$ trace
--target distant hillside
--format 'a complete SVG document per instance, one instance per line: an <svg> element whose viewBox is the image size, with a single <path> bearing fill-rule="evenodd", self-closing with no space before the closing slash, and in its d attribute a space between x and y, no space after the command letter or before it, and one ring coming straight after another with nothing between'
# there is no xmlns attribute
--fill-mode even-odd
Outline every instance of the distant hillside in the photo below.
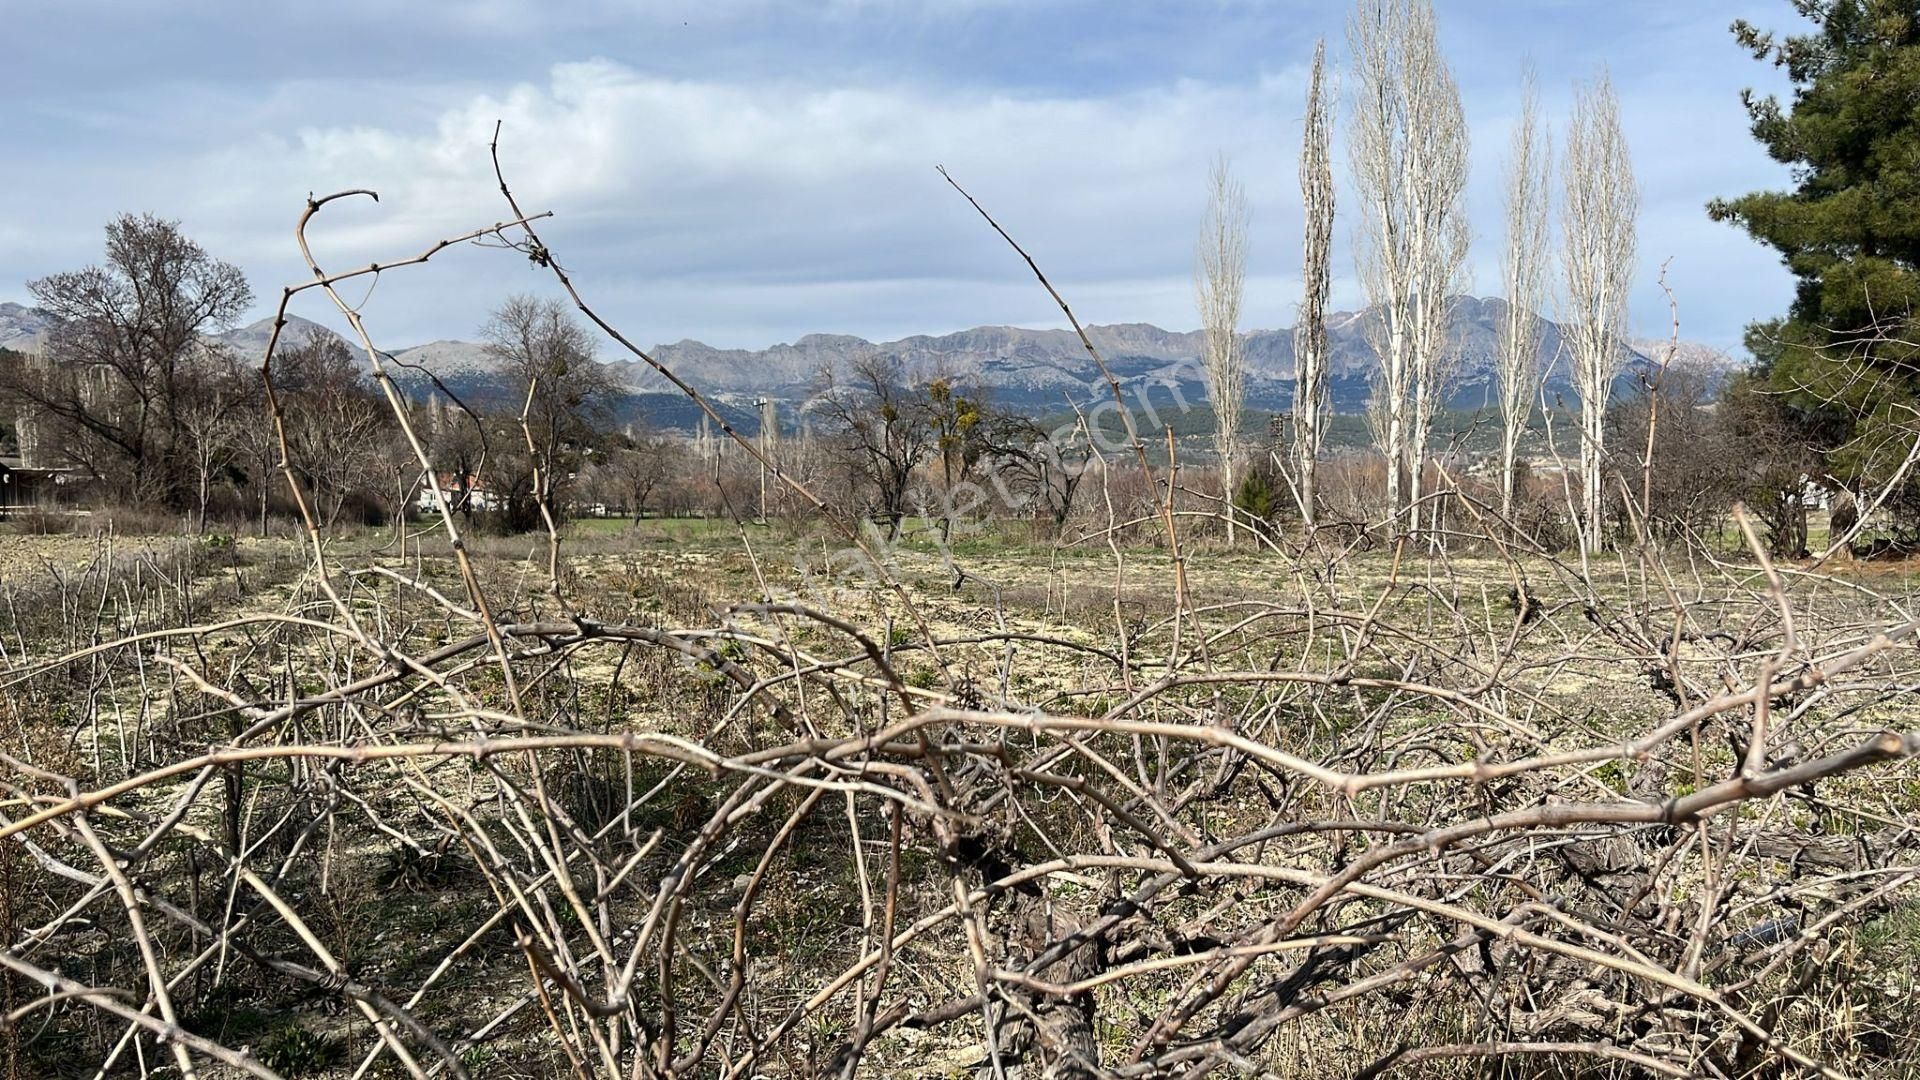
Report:
<svg viewBox="0 0 1920 1080"><path fill-rule="evenodd" d="M257 362L264 352L272 331L272 318L265 318L218 336L218 340L234 349L244 357ZM281 336L280 347L284 348L300 344L314 334L330 337L340 337L333 330L305 318L289 315Z"/></svg>
<svg viewBox="0 0 1920 1080"><path fill-rule="evenodd" d="M33 352L42 347L54 324L53 318L44 311L9 302L0 302L0 347L20 352Z"/></svg>
<svg viewBox="0 0 1920 1080"><path fill-rule="evenodd" d="M766 397L796 408L808 400L822 368L844 369L856 360L875 357L894 359L919 378L943 373L991 391L1000 403L1040 416L1106 400L1110 391L1071 330L1040 330L995 326L877 343L853 336L818 334L759 350L722 350L691 340L655 347L652 355L705 393L747 415L754 401ZM1203 342L1199 331L1175 332L1145 323L1090 326L1087 332L1133 400L1143 399L1159 408L1205 402L1206 392L1199 362ZM1463 297L1456 304L1450 336L1460 372L1446 408L1460 412L1482 409L1498 399L1494 371L1499 326L1507 311L1504 300ZM1377 360L1368 338L1372 312L1345 312L1329 317L1333 406L1338 413L1364 413ZM1247 333L1249 408L1284 413L1293 408L1293 332L1284 328ZM1548 370L1549 390L1570 397L1558 324L1542 318L1539 363ZM667 394L666 381L642 365L613 365L640 394ZM1638 349L1630 357L1623 385L1655 361ZM1687 356L1711 353L1706 347L1683 343ZM675 411L691 416L691 408L675 404ZM1715 353L1730 369L1736 362Z"/></svg>
<svg viewBox="0 0 1920 1080"><path fill-rule="evenodd" d="M990 392L1001 404L1037 415L1054 414L1107 399L1109 390L1073 332L993 326L877 343L846 335L815 334L760 350L721 350L690 339L655 347L653 354L751 431L756 400L771 397L791 416L811 397L822 369L842 371L858 360L877 357L898 360L914 378L944 374ZM1206 394L1199 366L1201 334L1134 323L1088 327L1089 334L1131 397L1162 408L1203 404ZM1505 301L1462 296L1456 304L1450 334L1460 373L1447 408L1474 411L1495 401L1494 362ZM419 369L430 371L456 392L485 402L501 393L498 369L482 345L451 339L394 350L398 381L424 386ZM1335 412L1363 413L1377 356L1367 338L1372 312L1345 312L1328 318ZM614 358L608 365L616 383L627 389L613 411L623 418L642 417L660 427L686 429L698 424L698 410L647 366ZM1293 342L1291 329L1250 331L1245 338L1249 369L1247 388L1250 409L1276 412L1292 409ZM42 347L53 322L43 311L0 303L0 346L30 352ZM1557 324L1543 318L1539 362L1549 370L1549 389L1569 397ZM262 353L272 324L266 319L219 336L220 340L249 355ZM1629 382L1668 348L1665 342L1638 342L1623 379ZM1682 342L1682 357L1732 368L1737 362L1704 346ZM334 333L318 324L294 316L282 340L298 341L310 333Z"/></svg>

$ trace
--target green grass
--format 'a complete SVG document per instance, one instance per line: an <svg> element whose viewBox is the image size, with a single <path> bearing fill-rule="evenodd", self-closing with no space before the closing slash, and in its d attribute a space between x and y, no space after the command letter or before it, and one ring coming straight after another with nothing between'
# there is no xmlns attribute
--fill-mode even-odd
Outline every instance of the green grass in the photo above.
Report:
<svg viewBox="0 0 1920 1080"><path fill-rule="evenodd" d="M669 541L709 540L714 539L737 540L738 530L733 520L720 518L647 518L636 524L630 517L612 518L580 518L567 522L562 531L564 539L611 538L629 538L639 543Z"/></svg>

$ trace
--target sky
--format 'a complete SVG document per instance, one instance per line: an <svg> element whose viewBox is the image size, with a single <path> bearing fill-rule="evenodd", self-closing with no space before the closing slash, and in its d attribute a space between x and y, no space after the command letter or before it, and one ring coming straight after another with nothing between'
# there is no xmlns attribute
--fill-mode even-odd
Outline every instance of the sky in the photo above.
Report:
<svg viewBox="0 0 1920 1080"><path fill-rule="evenodd" d="M99 260L103 225L119 212L155 212L248 274L264 316L284 285L307 278L291 231L309 193L372 187L382 198L332 203L309 228L316 258L328 270L396 260L505 217L486 147L498 119L506 174L526 209L554 212L542 234L590 301L635 340L758 348L818 331L884 339L984 325L1065 325L1026 268L934 171L943 164L1024 244L1085 322L1195 327L1192 269L1211 159L1226 153L1252 204L1245 328L1290 326L1299 297L1300 215L1296 164L1309 63L1318 38L1343 65L1348 4L1302 0L499 0L398 4L383 0L277 3L254 0L0 0L12 45L1 68L0 300L28 301L27 281ZM1798 31L1788 0L1435 0L1443 46L1459 81L1472 140L1472 292L1498 294L1502 171L1525 64L1537 69L1545 112L1558 133L1578 82L1607 69L1618 91L1643 203L1630 323L1636 336L1667 337L1673 315L1658 280L1664 264L1685 338L1737 351L1745 324L1784 312L1792 288L1775 254L1703 212L1708 199L1789 183L1748 134L1741 90L1784 91L1781 74L1737 47L1727 29L1734 18ZM552 293L553 279L515 252L464 246L348 293L382 348L475 336L488 311L514 292ZM1363 305L1348 245L1358 227L1339 146L1334 305ZM324 296L306 292L292 310L340 327Z"/></svg>

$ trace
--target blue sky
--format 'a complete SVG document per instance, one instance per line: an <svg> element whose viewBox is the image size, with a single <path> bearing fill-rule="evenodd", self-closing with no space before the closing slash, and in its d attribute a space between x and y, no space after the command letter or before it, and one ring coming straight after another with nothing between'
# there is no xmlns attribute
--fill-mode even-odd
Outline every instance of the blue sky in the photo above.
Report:
<svg viewBox="0 0 1920 1080"><path fill-rule="evenodd" d="M97 259L103 222L121 210L175 217L213 253L242 265L263 299L305 276L290 231L307 193L372 186L383 200L329 208L312 230L323 266L388 261L503 216L485 154L494 119L506 121L503 158L525 206L556 211L546 237L597 305L636 339L756 347L818 331L886 338L986 324L1060 325L1057 309L933 170L943 163L1029 247L1084 320L1193 327L1192 256L1210 157L1227 152L1253 201L1247 327L1289 326L1298 297L1299 213L1295 164L1308 61L1318 37L1342 60L1347 4L1298 0L1216 0L1195 3L1061 0L642 0L266 3L229 0L0 0L12 45L0 70L6 199L0 200L0 299L26 300L26 280ZM1643 195L1634 331L1665 337L1670 313L1655 278L1667 259L1685 337L1734 349L1746 322L1783 311L1791 284L1772 253L1703 214L1707 199L1787 182L1747 134L1740 89L1781 90L1778 73L1739 50L1726 29L1735 17L1794 30L1787 0L1436 0L1443 40L1460 82L1473 141L1474 292L1498 292L1500 174L1524 62L1535 64L1551 121L1565 118L1574 82L1608 65L1618 90ZM470 336L502 296L553 285L511 252L462 250L383 280L363 310L381 345ZM1362 302L1345 245L1355 226L1348 199L1339 209L1335 304ZM308 296L297 312L331 324L323 299Z"/></svg>

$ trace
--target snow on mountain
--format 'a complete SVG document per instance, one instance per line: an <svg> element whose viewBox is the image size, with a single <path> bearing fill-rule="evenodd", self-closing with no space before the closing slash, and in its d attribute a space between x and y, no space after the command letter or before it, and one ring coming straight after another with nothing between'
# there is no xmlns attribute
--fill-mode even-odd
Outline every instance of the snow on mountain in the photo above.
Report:
<svg viewBox="0 0 1920 1080"><path fill-rule="evenodd" d="M1109 390L1081 341L1072 330L982 326L945 334L913 336L877 344L848 334L812 334L763 349L719 349L691 339L655 347L653 355L704 394L732 411L748 411L762 397L796 407L815 391L822 371L844 372L857 361L875 358L898 362L910 377L950 376L989 390L1003 404L1039 414L1104 399ZM1192 402L1206 395L1199 365L1203 338L1198 331L1170 331L1143 322L1088 326L1089 336L1119 380L1133 392L1176 391ZM1459 373L1451 404L1455 408L1477 408L1493 400L1495 355L1507 305L1498 298L1458 297L1449 334ZM386 352L402 385L421 386L423 368L456 392L486 400L502 391L500 364L483 344L442 340ZM1377 314L1366 310L1329 314L1328 337L1335 409L1350 412L1364 408L1376 359L1371 340ZM1294 357L1292 329L1253 330L1243 337L1248 363L1247 397L1253 408L1281 410L1291 408ZM615 360L607 366L627 399L616 412L663 413L678 422L687 404L665 380L646 365ZM53 322L45 312L11 303L0 304L0 346L29 352L43 346ZM1549 385L1565 389L1565 364L1558 325L1543 318L1539 361L1549 368ZM249 359L261 355L272 328L270 318L216 336ZM1678 359L1733 369L1738 362L1707 346L1682 342ZM1666 341L1635 342L1626 377L1653 364L1668 348ZM338 336L333 329L290 315L281 344L296 344L312 334Z"/></svg>
<svg viewBox="0 0 1920 1080"><path fill-rule="evenodd" d="M232 348L242 357L256 362L263 357L273 329L273 319L269 317L215 336L215 340ZM302 317L289 315L281 333L278 349L302 344L312 336L339 337L332 329Z"/></svg>
<svg viewBox="0 0 1920 1080"><path fill-rule="evenodd" d="M0 302L0 348L23 352L38 351L43 345L54 324L53 317L43 310L9 302Z"/></svg>

